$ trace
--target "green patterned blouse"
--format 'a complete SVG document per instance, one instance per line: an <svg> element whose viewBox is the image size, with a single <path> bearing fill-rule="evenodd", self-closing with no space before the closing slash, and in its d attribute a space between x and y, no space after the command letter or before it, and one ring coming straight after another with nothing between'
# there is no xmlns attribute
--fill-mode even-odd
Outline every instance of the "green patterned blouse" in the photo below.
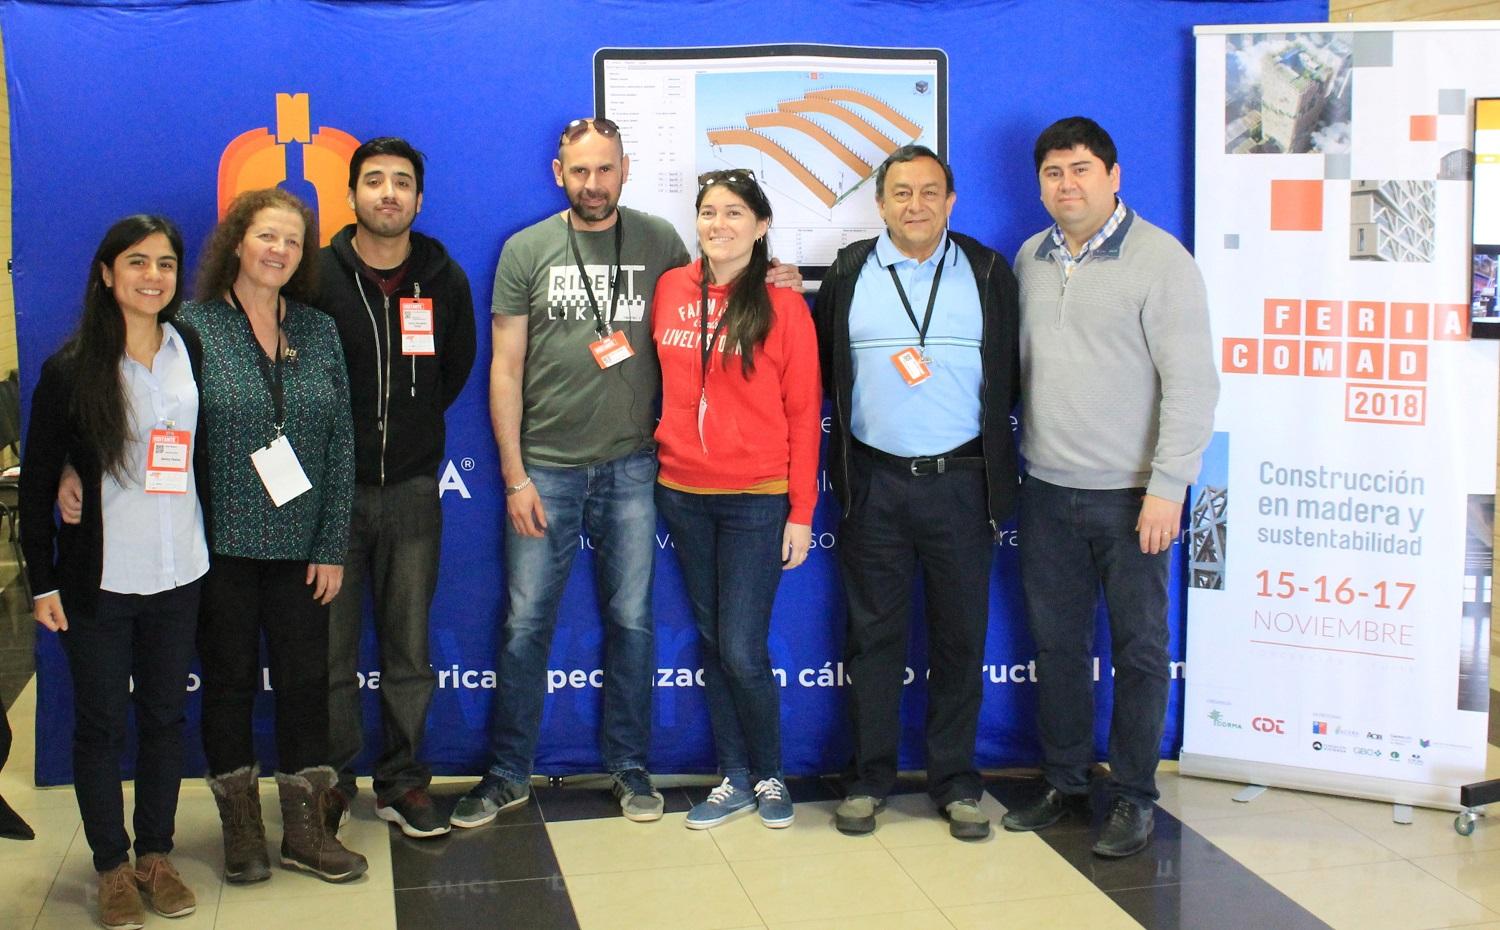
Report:
<svg viewBox="0 0 1500 930"><path fill-rule="evenodd" d="M202 450L208 461L209 490L207 508L211 552L235 557L343 564L346 555L354 481L353 440L347 372L334 321L325 314L289 299L282 329L295 357L282 365L285 400L285 433L312 487L277 509L251 462L251 454L275 438L273 395L260 363L266 359L244 314L223 300L184 303L178 317L198 330L203 346L203 372L200 389L204 414Z"/></svg>

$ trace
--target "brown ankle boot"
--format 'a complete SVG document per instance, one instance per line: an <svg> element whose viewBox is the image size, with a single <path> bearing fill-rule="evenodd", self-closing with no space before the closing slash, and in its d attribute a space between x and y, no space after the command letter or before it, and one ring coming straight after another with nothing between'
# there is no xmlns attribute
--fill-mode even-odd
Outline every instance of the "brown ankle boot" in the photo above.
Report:
<svg viewBox="0 0 1500 930"><path fill-rule="evenodd" d="M363 856L344 847L328 827L329 805L337 803L331 796L337 774L328 766L305 768L296 774L276 773L284 826L280 863L285 867L307 871L329 882L342 882L354 879L366 872L367 862Z"/></svg>
<svg viewBox="0 0 1500 930"><path fill-rule="evenodd" d="M270 877L269 861L261 812L257 767L242 768L220 776L211 776L207 780L217 804L221 820L225 854L225 879L235 884L263 881Z"/></svg>
<svg viewBox="0 0 1500 930"><path fill-rule="evenodd" d="M100 912L100 923L108 930L139 930L144 926L145 908L138 887L135 872L128 861L110 870L98 873L98 897Z"/></svg>
<svg viewBox="0 0 1500 930"><path fill-rule="evenodd" d="M135 869L138 886L149 900L152 908L160 915L171 918L187 916L195 911L196 899L192 890L188 888L166 854L160 853L150 853L138 856Z"/></svg>

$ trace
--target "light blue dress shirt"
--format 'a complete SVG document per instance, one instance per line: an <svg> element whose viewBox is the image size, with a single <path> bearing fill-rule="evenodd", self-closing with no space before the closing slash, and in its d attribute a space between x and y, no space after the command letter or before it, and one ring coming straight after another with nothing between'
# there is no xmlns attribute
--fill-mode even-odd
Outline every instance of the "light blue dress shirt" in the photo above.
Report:
<svg viewBox="0 0 1500 930"><path fill-rule="evenodd" d="M129 442L125 453L123 483L107 472L102 479L103 568L100 589L114 593L147 595L163 592L196 580L208 570L208 551L193 471L188 470L186 494L147 493L144 488L150 430L157 428L185 430L196 435L199 399L186 348L178 331L169 324L163 324L163 340L150 369L126 355L121 357L120 368L128 405Z"/></svg>
<svg viewBox="0 0 1500 930"><path fill-rule="evenodd" d="M855 439L893 455L912 457L944 453L975 439L980 432L982 309L974 273L963 251L945 235L931 256L921 262L901 254L885 231L880 236L859 275L851 304L849 323L854 376L851 427ZM939 260L946 262L925 343L932 375L918 385L908 385L891 359L897 352L918 345L918 331L904 309L888 269L894 267L918 322L922 322Z"/></svg>

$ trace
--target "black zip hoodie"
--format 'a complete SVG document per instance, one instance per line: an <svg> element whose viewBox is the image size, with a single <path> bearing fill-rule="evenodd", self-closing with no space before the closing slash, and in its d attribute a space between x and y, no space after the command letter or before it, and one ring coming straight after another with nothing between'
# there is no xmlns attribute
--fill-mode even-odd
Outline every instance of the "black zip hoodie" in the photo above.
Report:
<svg viewBox="0 0 1500 930"><path fill-rule="evenodd" d="M319 256L319 289L314 305L335 319L348 368L356 449L356 482L363 485L389 485L420 475L435 475L443 457L445 441L444 413L463 389L476 355L475 324L471 290L465 273L437 240L412 231L407 271L396 292L388 298L368 275L352 244L355 227L352 223L341 230ZM399 308L401 298L422 297L433 300L435 356L406 356L402 354Z"/></svg>

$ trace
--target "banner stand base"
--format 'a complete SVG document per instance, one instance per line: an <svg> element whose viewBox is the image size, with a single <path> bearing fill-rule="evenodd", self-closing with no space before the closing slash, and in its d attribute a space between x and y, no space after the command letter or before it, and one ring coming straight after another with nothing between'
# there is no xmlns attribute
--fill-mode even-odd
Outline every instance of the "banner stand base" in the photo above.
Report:
<svg viewBox="0 0 1500 930"><path fill-rule="evenodd" d="M1459 787L1427 784L1216 756L1182 751L1179 760L1179 771L1181 775L1328 794L1338 796L1459 812L1467 809L1460 802Z"/></svg>

